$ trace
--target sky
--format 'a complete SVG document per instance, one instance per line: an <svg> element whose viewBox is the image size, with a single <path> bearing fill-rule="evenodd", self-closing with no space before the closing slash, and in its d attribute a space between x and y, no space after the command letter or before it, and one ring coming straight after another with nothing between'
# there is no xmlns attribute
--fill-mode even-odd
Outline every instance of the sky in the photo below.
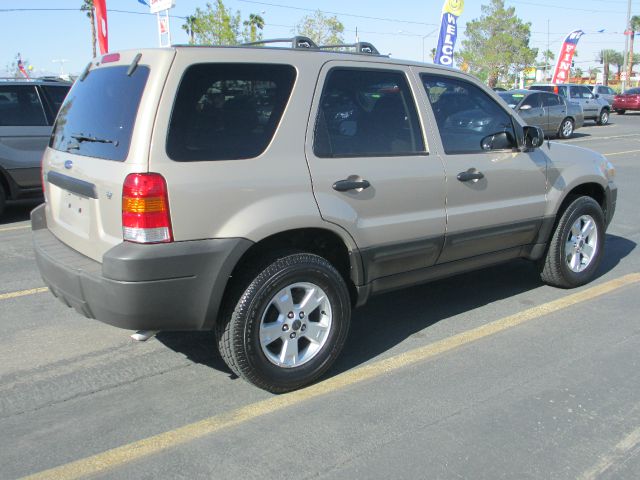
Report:
<svg viewBox="0 0 640 480"><path fill-rule="evenodd" d="M318 0L307 4L294 0L224 0L225 6L234 12L239 11L244 21L252 13L260 14L265 19L264 38L290 37L301 18L318 9L329 15L336 15L345 26L344 41L355 42L357 28L360 40L373 43L381 53L397 58L422 61L436 45L443 0L404 0L395 2L374 0ZM79 11L82 0L0 0L0 76L7 75L5 71L18 53L34 67L35 76L56 73L79 73L91 58L90 24L84 12ZM587 33L580 39L577 50L576 64L586 72L588 67L597 65L596 56L601 49L624 50L627 0L506 0L506 5L515 7L518 18L531 23L531 46L545 51L548 46L556 55L566 34L575 29L581 29ZM107 0L110 51L158 46L156 15L149 15L149 9L135 0ZM196 8L205 6L206 0L177 0L171 12L172 43L188 43L188 38L181 26L185 16L193 14ZM481 4L488 4L489 0L466 0L463 13L459 19L459 35L456 50L464 36L465 22L481 17ZM640 15L640 0L632 0L632 14ZM62 9L41 11L23 9Z"/></svg>

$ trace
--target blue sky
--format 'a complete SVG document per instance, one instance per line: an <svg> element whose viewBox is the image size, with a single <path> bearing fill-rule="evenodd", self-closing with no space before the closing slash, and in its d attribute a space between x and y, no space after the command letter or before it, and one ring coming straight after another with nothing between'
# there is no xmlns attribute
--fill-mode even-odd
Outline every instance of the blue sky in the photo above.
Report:
<svg viewBox="0 0 640 480"><path fill-rule="evenodd" d="M373 43L381 52L399 58L422 60L423 44L426 58L436 45L442 0L368 1L354 0L350 1L322 0L307 4L291 0L267 0L263 2L244 0L225 0L225 5L234 11L239 10L244 20L251 13L261 14L267 24L264 30L264 38L288 36L302 17L310 13L306 8L335 13L345 26L345 40L354 42L356 27L361 39ZM81 0L0 0L0 77L18 51L34 66L36 74L59 72L60 64L52 60L67 59L63 71L74 73L81 71L91 57L90 26L85 14L79 11L6 11L10 9L43 8L75 9L80 7ZM506 5L516 7L516 13L521 19L532 23L532 46L545 50L547 45L547 21L549 26L550 49L557 53L565 34L579 27L588 33L579 42L576 61L583 70L595 63L596 52L604 48L623 50L627 0L568 0L564 2L556 0L507 0ZM134 0L106 0L109 13L109 39L111 51L156 46L158 41L155 15L146 15L148 8ZM462 37L465 22L480 17L480 6L489 0L466 0L465 9L459 20L460 30L458 45ZM205 5L205 0L176 0L176 5L170 14L183 17L193 13L196 7ZM187 43L187 36L181 27L183 19L171 18L171 29L174 43ZM640 14L640 0L634 0L631 14ZM120 13L112 10L125 10L136 13ZM605 33L595 33L604 28Z"/></svg>

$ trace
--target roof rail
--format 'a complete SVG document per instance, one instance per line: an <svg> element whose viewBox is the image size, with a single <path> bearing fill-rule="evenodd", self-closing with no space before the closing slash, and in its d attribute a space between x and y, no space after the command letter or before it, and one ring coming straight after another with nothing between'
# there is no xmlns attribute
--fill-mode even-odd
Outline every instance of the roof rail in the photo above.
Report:
<svg viewBox="0 0 640 480"><path fill-rule="evenodd" d="M353 48L357 51L355 53L374 55L380 55L379 51L370 43L366 42L356 42L358 43L346 44L324 45L317 47L320 49L343 48Z"/></svg>
<svg viewBox="0 0 640 480"><path fill-rule="evenodd" d="M286 38L268 39L245 43L241 44L243 46L249 46L266 44L275 43L291 43L291 48L296 49L310 49L317 50L318 46L310 38L303 36L294 36L296 37Z"/></svg>

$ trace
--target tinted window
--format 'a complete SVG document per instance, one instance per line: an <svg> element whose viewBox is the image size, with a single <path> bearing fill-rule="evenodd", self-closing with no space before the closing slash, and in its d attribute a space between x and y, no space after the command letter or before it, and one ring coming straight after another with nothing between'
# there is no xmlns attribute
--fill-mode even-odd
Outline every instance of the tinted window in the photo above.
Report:
<svg viewBox="0 0 640 480"><path fill-rule="evenodd" d="M401 72L358 69L333 69L327 77L320 102L314 137L314 152L318 157L349 156L400 155L424 153L425 149L415 105L405 75Z"/></svg>
<svg viewBox="0 0 640 480"><path fill-rule="evenodd" d="M499 133L506 132L510 142L509 148L515 146L515 134L510 115L488 95L478 87L465 81L447 77L424 74L421 78L432 106L441 137L444 149L447 154L475 153L486 152L482 147L482 141L485 137Z"/></svg>
<svg viewBox="0 0 640 480"><path fill-rule="evenodd" d="M196 64L188 68L181 82L172 112L167 141L167 152L170 158L177 161L226 160L252 158L260 155L271 141L289 98L295 78L295 69L288 65L258 64L226 64Z"/></svg>
<svg viewBox="0 0 640 480"><path fill-rule="evenodd" d="M149 67L139 66L131 76L127 75L128 66L115 66L92 70L83 81L78 80L67 96L60 110L55 124L50 146L55 149L81 155L121 161L127 158L132 133L140 100L149 74Z"/></svg>
<svg viewBox="0 0 640 480"><path fill-rule="evenodd" d="M568 87L564 85L558 85L557 88L558 88L558 92L557 93L562 96L567 97L568 93L567 94Z"/></svg>
<svg viewBox="0 0 640 480"><path fill-rule="evenodd" d="M640 88L632 88L625 91L624 94L630 94L628 95L635 94L640 94Z"/></svg>
<svg viewBox="0 0 640 480"><path fill-rule="evenodd" d="M615 91L611 88L609 87L605 87L605 93L612 94L610 95L615 95Z"/></svg>
<svg viewBox="0 0 640 480"><path fill-rule="evenodd" d="M545 107L557 106L562 104L562 102L559 96L545 93L546 94L541 94L542 98L542 106Z"/></svg>
<svg viewBox="0 0 640 480"><path fill-rule="evenodd" d="M43 109L36 91L35 86L29 85L24 85L4 86L0 85L0 126L46 126L47 123Z"/></svg>
<svg viewBox="0 0 640 480"><path fill-rule="evenodd" d="M533 85L528 88L532 90L546 91L550 92L554 92L555 87L550 85Z"/></svg>
<svg viewBox="0 0 640 480"><path fill-rule="evenodd" d="M573 99L580 99L584 98L583 92L578 88L576 87L572 87L570 91L570 98Z"/></svg>
<svg viewBox="0 0 640 480"><path fill-rule="evenodd" d="M510 107L515 108L522 100L525 96L525 94L521 93L500 92L498 94Z"/></svg>
<svg viewBox="0 0 640 480"><path fill-rule="evenodd" d="M525 100L522 103L521 107L526 105L531 107L532 108L540 108L541 106L541 95L543 94L532 94L528 96L527 96Z"/></svg>
<svg viewBox="0 0 640 480"><path fill-rule="evenodd" d="M50 110L50 117L51 124L57 114L71 86L42 86L41 88L47 100Z"/></svg>

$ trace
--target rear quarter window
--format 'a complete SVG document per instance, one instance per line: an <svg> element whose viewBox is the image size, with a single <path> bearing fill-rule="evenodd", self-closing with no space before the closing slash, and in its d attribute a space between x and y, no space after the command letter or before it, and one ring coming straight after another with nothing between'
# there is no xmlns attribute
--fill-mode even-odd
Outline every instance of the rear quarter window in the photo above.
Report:
<svg viewBox="0 0 640 480"><path fill-rule="evenodd" d="M0 126L46 126L47 124L44 111L34 85L0 85Z"/></svg>
<svg viewBox="0 0 640 480"><path fill-rule="evenodd" d="M263 153L272 139L289 99L296 76L295 68L289 65L270 64L208 63L192 65L186 71L180 83L172 112L167 139L166 150L171 160L183 162L246 159L256 157Z"/></svg>

